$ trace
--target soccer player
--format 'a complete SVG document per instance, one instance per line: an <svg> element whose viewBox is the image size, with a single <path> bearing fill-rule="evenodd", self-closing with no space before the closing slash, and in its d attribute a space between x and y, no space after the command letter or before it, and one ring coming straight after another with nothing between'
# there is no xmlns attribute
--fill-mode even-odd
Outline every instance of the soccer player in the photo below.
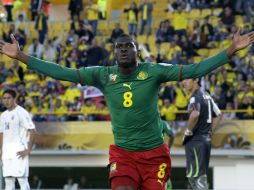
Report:
<svg viewBox="0 0 254 190"><path fill-rule="evenodd" d="M20 106L16 104L16 92L13 90L6 90L3 94L3 103L7 110L2 113L0 119L0 138L2 154L2 164L3 175L5 182L5 190L15 190L15 179L17 178L21 190L29 190L28 176L29 170L28 157L30 152L32 148L35 131L35 127L31 119L29 113L25 109ZM29 136L29 142L27 140Z"/></svg>
<svg viewBox="0 0 254 190"><path fill-rule="evenodd" d="M210 156L211 148L211 137L213 128L218 124L221 117L221 112L218 107L214 102L214 101L208 93L201 90L200 87L200 79L187 79L183 81L184 88L190 93L193 94L189 100L188 108L189 116L187 128L184 134L183 143L185 145L185 149L187 161L187 177L191 185L194 190L208 190L207 177L207 173L209 165Z"/></svg>
<svg viewBox="0 0 254 190"><path fill-rule="evenodd" d="M114 42L114 55L117 65L108 67L101 66L97 67L89 67L77 69L62 67L56 64L38 59L27 55L20 50L18 43L12 34L11 36L13 43L0 42L0 52L12 58L27 64L28 68L56 79L62 80L94 86L98 88L103 92L110 111L112 122L112 128L115 142L110 147L109 153L110 171L110 181L113 190L122 190L126 189L135 190L139 189L146 190L164 190L169 174L171 168L171 164L168 146L164 144L162 132L162 124L158 110L158 91L161 83L169 81L176 81L189 78L195 78L203 76L220 66L227 63L229 59L235 52L248 46L254 41L254 33L249 33L241 36L239 29L232 41L232 45L227 49L210 58L204 60L199 63L185 66L164 64L138 63L137 59L139 52L136 44L130 36L126 35L121 36Z"/></svg>

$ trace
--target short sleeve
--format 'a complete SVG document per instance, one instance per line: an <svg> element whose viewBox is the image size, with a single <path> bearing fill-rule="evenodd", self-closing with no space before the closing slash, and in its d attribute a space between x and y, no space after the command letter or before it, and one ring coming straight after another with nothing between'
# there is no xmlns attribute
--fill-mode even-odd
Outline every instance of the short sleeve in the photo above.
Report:
<svg viewBox="0 0 254 190"><path fill-rule="evenodd" d="M98 66L94 67L85 67L78 70L77 69L78 76L80 80L80 84L85 85L93 86L98 87L100 87L102 85L103 75L104 67Z"/></svg>
<svg viewBox="0 0 254 190"><path fill-rule="evenodd" d="M29 114L26 110L22 110L22 116L20 117L21 119L22 127L26 128L27 129L35 129L35 126Z"/></svg>
<svg viewBox="0 0 254 190"><path fill-rule="evenodd" d="M213 107L213 113L216 117L222 114L221 113L221 112L217 105L211 97L211 99Z"/></svg>
<svg viewBox="0 0 254 190"><path fill-rule="evenodd" d="M154 65L154 68L153 72L155 72L158 77L158 81L161 83L169 81L179 81L181 80L181 76L182 66L169 64L165 63L159 63Z"/></svg>
<svg viewBox="0 0 254 190"><path fill-rule="evenodd" d="M201 109L200 103L196 97L191 97L189 101L188 112L191 113L192 111L196 111L200 112L200 107Z"/></svg>

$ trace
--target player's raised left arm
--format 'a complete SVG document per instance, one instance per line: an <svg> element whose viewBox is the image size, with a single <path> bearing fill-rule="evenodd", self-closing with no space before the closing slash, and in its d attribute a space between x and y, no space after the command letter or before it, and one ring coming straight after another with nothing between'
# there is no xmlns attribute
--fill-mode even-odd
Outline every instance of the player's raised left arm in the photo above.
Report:
<svg viewBox="0 0 254 190"><path fill-rule="evenodd" d="M28 66L28 69L31 69L43 74L44 74L58 80L71 81L69 82L79 83L80 79L78 75L78 71L75 69L65 67L61 67L60 65L46 61L30 56L26 54L20 50L18 41L17 41L13 35L12 33L11 35L12 43L8 43L3 41L0 41L0 53L5 55L13 59L19 60Z"/></svg>
<svg viewBox="0 0 254 190"><path fill-rule="evenodd" d="M209 58L205 59L199 63L185 66L183 66L181 71L180 74L182 76L178 77L181 79L196 78L204 76L212 71L217 68L227 63L228 63L230 57L238 51L247 47L254 42L254 32L251 32L247 34L241 35L240 33L240 29L234 34L233 39L231 46L227 49Z"/></svg>

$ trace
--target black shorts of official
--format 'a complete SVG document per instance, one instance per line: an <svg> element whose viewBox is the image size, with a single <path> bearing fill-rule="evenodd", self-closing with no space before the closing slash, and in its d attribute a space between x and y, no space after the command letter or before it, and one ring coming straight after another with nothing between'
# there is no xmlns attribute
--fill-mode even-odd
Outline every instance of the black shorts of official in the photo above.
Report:
<svg viewBox="0 0 254 190"><path fill-rule="evenodd" d="M190 178L194 178L207 174L209 165L211 150L211 141L199 140L192 140L188 142L187 142L185 146L186 159L187 165L186 177Z"/></svg>

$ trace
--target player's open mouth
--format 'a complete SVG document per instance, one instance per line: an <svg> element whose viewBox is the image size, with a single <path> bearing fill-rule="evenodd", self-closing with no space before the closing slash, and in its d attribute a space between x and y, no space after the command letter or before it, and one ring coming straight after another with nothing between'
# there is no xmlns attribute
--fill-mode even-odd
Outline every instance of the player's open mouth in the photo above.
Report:
<svg viewBox="0 0 254 190"><path fill-rule="evenodd" d="M128 59L128 55L121 55L120 58L123 59Z"/></svg>

